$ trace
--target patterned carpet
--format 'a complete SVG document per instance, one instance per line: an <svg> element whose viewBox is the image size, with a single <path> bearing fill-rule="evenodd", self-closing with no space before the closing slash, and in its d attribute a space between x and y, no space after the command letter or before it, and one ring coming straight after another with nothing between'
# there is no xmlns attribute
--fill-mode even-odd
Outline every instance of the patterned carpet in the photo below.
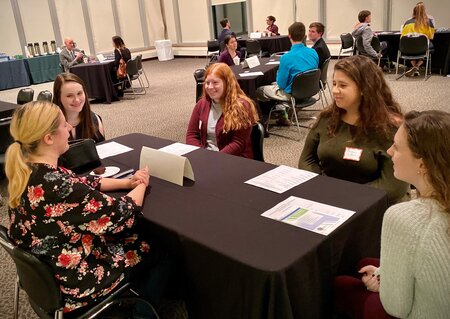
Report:
<svg viewBox="0 0 450 319"><path fill-rule="evenodd" d="M195 83L193 77L193 71L204 66L205 58L177 58L170 61L160 62L156 60L146 61L143 64L150 81L150 87L145 95L133 99L126 97L121 101L110 104L93 104L93 110L103 117L107 138L111 138L133 132L138 132L178 141L184 142L186 129L195 100ZM404 111L414 110L437 109L450 111L450 78L434 75L425 83L422 78L404 78L396 82L394 75L386 74L389 83ZM278 165L282 164L296 167L308 129L302 128L299 135L296 128L275 127L270 138L264 140L264 154L266 161ZM13 310L13 291L15 272L14 266L4 250L0 248L0 318L11 318ZM178 319L187 317L183 303L169 300L163 307L161 314L162 318ZM0 193L3 197L3 202L0 206L0 223L7 226L7 210L5 206L6 183L3 179L0 183ZM20 318L38 318L29 306L25 295L21 292ZM19 89L0 91L0 100L14 103ZM42 90L52 90L52 82L32 86L35 91L35 95ZM328 77L330 85L335 59L330 64ZM317 105L312 108L321 108Z"/></svg>

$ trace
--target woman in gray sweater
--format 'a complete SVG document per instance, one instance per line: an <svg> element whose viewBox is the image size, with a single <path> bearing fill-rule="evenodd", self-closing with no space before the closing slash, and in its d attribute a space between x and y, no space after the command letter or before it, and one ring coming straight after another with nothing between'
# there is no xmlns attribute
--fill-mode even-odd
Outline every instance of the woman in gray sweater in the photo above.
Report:
<svg viewBox="0 0 450 319"><path fill-rule="evenodd" d="M405 122L396 133L392 147L388 151L394 163L394 176L415 186L418 193L418 198L410 201L392 206L385 213L382 229L380 260L362 260L358 269L363 278L359 279L353 277L343 276L335 278L335 309L338 314L345 314L353 318L390 318L394 316L400 318L447 318L450 313L450 282L448 278L450 271L450 169L447 162L450 157L450 113L439 111L424 111L405 114Z"/></svg>

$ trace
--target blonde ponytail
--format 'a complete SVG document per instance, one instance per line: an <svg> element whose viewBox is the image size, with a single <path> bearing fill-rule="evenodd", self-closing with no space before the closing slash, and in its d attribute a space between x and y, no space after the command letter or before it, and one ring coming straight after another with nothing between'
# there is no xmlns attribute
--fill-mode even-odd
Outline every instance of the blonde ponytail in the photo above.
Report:
<svg viewBox="0 0 450 319"><path fill-rule="evenodd" d="M15 208L20 205L20 200L25 189L31 174L31 170L27 163L29 155L36 153L40 142L45 135L54 133L58 129L61 112L58 106L46 101L37 101L28 103L18 108L15 112L12 119L10 127L10 132L15 142L8 147L5 156L5 172L8 179L8 188L9 198L8 203L11 208Z"/></svg>

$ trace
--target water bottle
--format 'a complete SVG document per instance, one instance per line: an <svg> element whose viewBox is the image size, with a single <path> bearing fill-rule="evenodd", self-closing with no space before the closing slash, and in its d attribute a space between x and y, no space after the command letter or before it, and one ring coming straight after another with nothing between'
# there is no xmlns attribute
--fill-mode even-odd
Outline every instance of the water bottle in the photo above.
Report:
<svg viewBox="0 0 450 319"><path fill-rule="evenodd" d="M35 44L34 42L35 56L40 56L41 54L40 46L38 42L36 42Z"/></svg>
<svg viewBox="0 0 450 319"><path fill-rule="evenodd" d="M56 53L57 49L56 47L56 43L53 39L50 43L51 48L52 52L52 53Z"/></svg>
<svg viewBox="0 0 450 319"><path fill-rule="evenodd" d="M49 53L50 55L48 44L45 40L43 43L43 48L44 54L48 55Z"/></svg>
<svg viewBox="0 0 450 319"><path fill-rule="evenodd" d="M28 43L28 51L31 57L35 56L35 53L34 48L32 43Z"/></svg>

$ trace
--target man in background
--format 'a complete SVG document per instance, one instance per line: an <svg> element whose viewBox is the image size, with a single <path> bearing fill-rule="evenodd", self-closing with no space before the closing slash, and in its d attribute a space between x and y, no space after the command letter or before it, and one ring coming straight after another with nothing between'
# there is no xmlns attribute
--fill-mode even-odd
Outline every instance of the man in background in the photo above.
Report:
<svg viewBox="0 0 450 319"><path fill-rule="evenodd" d="M83 63L83 54L79 49L75 48L75 44L72 38L68 37L64 39L64 43L65 47L59 54L60 58L60 63L65 72L68 72L70 68L71 67L78 64Z"/></svg>
<svg viewBox="0 0 450 319"><path fill-rule="evenodd" d="M325 27L322 23L318 22L312 22L309 26L308 36L309 40L313 42L312 48L317 52L319 59L319 68L321 68L325 60L331 57L330 51L322 37L323 37Z"/></svg>
<svg viewBox="0 0 450 319"><path fill-rule="evenodd" d="M371 12L367 10L362 10L364 11L359 12L358 17L359 22L355 26L352 35L355 39L356 43L356 49L358 50L359 54L367 56L372 58L377 59L386 51L387 47L387 43L383 41L380 44L380 52L375 51L371 44L373 37L377 35L373 32L370 27L371 19Z"/></svg>
<svg viewBox="0 0 450 319"><path fill-rule="evenodd" d="M235 33L232 31L230 30L231 26L230 22L228 18L224 18L224 19L220 21L220 23L223 28L223 29L218 37L218 39L219 43L223 43L224 39L227 35L232 35L235 37L236 37Z"/></svg>
<svg viewBox="0 0 450 319"><path fill-rule="evenodd" d="M314 49L306 47L303 43L305 36L305 25L301 22L295 22L288 28L288 35L292 44L291 50L281 56L275 84L260 87L257 89L256 94L258 101L264 102L268 102L272 100L284 102L290 102L291 100L292 84L295 78L299 73L318 68L319 59L317 53ZM280 117L277 122L278 125L289 125L291 124L285 109L282 112ZM283 103L281 103L279 107L283 107Z"/></svg>

